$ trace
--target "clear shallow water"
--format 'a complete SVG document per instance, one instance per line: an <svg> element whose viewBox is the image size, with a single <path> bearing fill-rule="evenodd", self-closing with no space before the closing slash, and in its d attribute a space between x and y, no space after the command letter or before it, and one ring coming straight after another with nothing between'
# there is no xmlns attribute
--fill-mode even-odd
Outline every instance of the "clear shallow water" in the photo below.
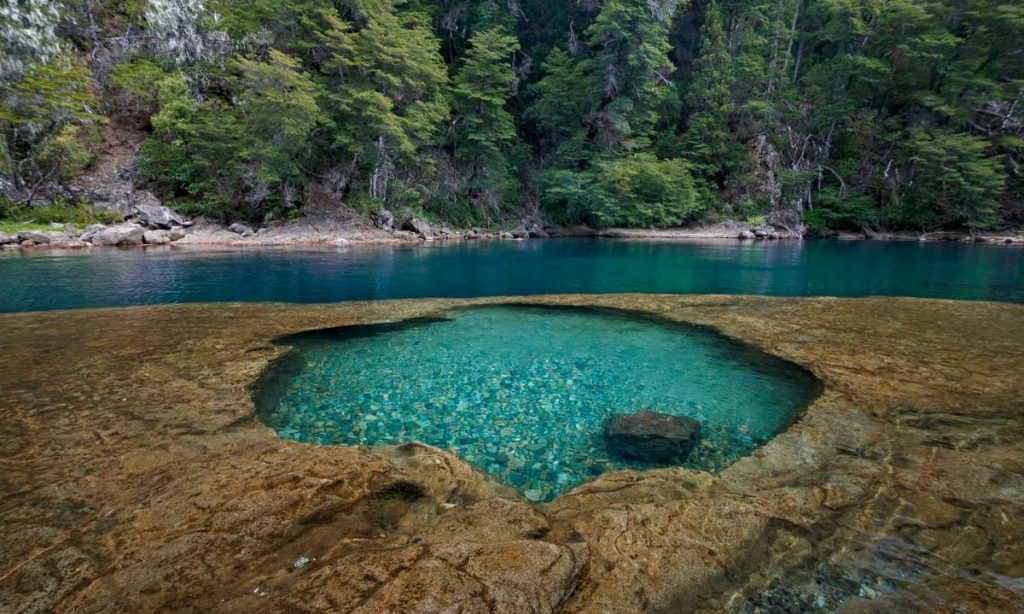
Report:
<svg viewBox="0 0 1024 614"><path fill-rule="evenodd" d="M713 471L752 451L788 425L819 391L818 381L801 368L703 329L626 316L617 312L559 308L497 307L458 311L452 320L409 322L405 324L344 328L292 336L284 341L297 349L269 370L255 396L260 417L284 438L307 443L388 445L416 441L456 451L468 461L522 491L533 501L546 500L605 471L621 468L649 468L654 465L617 460L601 435L604 420L612 414L649 410L691 417L701 422L703 439L686 464Z"/></svg>
<svg viewBox="0 0 1024 614"><path fill-rule="evenodd" d="M0 312L191 302L238 301L273 301L307 303L393 298L623 292L752 294L790 296L856 296L885 295L1024 302L1024 249L1012 246L878 242L655 242L580 240L546 240L521 242L474 242L446 245L359 246L325 251L266 250L196 251L182 249L108 250L74 253L1 251L0 256Z"/></svg>

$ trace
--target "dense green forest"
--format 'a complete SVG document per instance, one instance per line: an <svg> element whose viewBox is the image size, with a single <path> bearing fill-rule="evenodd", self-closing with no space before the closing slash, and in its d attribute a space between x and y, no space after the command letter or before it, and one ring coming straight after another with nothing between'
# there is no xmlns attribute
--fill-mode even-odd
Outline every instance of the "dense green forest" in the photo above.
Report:
<svg viewBox="0 0 1024 614"><path fill-rule="evenodd" d="M3 207L25 206L46 182L68 182L93 163L96 135L102 126L131 125L145 132L139 178L166 203L190 214L253 220L294 217L317 202L340 203L366 214L404 210L461 225L490 224L531 215L562 224L666 226L731 219L768 221L787 228L993 228L1024 223L1024 4L1013 0L407 0L1 0L0 7L0 125Z"/></svg>

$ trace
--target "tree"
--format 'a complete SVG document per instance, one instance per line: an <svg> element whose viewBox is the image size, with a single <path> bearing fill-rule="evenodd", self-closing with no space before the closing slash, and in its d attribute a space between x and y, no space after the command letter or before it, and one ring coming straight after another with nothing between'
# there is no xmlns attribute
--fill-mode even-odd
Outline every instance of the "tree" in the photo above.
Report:
<svg viewBox="0 0 1024 614"><path fill-rule="evenodd" d="M197 101L192 98L187 82L180 72L171 73L158 84L160 111L151 119L155 137L145 144L143 168L150 178L185 199L184 208L226 218L234 217L261 218L297 204L305 176L299 161L307 157L306 146L313 130L325 120L317 101L319 89L309 76L302 73L296 60L276 50L270 50L266 62L241 58L232 64L232 72L224 76L232 94L230 100L216 99Z"/></svg>
<svg viewBox="0 0 1024 614"><path fill-rule="evenodd" d="M582 64L561 49L555 48L550 52L543 65L544 76L530 90L535 98L524 114L538 129L544 151L557 152L556 166L578 164L586 160L585 141L591 115L598 106L600 95Z"/></svg>
<svg viewBox="0 0 1024 614"><path fill-rule="evenodd" d="M913 163L911 180L903 195L910 210L921 212L922 219L905 221L926 226L929 222L945 225L965 226L969 228L984 228L992 226L997 220L996 213L1005 182L1001 161L989 155L989 146L984 139L972 135L951 133L940 130L914 130L910 131L906 154Z"/></svg>
<svg viewBox="0 0 1024 614"><path fill-rule="evenodd" d="M452 144L456 161L464 166L469 178L466 184L472 201L484 207L484 217L497 213L499 202L510 181L507 153L516 136L514 120L506 105L519 81L513 67L513 55L520 50L516 38L502 32L501 28L492 28L474 34L470 39L467 53L453 80L452 101L456 118L452 136Z"/></svg>
<svg viewBox="0 0 1024 614"><path fill-rule="evenodd" d="M590 171L555 170L544 174L541 179L544 188L543 201L548 208L567 211L564 221L589 223L599 227L622 226L666 227L679 225L694 218L700 209L688 162L682 159L659 159L652 154L645 153L597 161Z"/></svg>
<svg viewBox="0 0 1024 614"><path fill-rule="evenodd" d="M448 103L444 95L449 79L439 51L439 43L422 16L414 13L398 15L388 10L367 14L365 26L357 30L347 23L330 15L324 15L330 29L320 38L329 56L322 67L328 89L326 97L335 123L332 146L369 173L369 197L382 201L388 200L388 185L395 173L396 163L428 169L423 149L438 142L449 115Z"/></svg>
<svg viewBox="0 0 1024 614"><path fill-rule="evenodd" d="M706 6L704 23L701 29L700 51L685 102L690 112L687 128L683 140L685 155L692 162L701 182L702 200L709 206L715 205L717 192L723 188L730 171L735 164L732 159L737 156L730 128L730 117L733 108L732 97L733 77L720 14L717 3L713 0Z"/></svg>
<svg viewBox="0 0 1024 614"><path fill-rule="evenodd" d="M89 88L90 71L72 63L68 58L58 57L46 63L33 66L23 78L6 88L4 97L0 101L0 132L4 146L2 172L10 178L13 199L31 204L42 187L51 182L60 183L92 159L81 140L81 128L105 120L96 111L96 102Z"/></svg>
<svg viewBox="0 0 1024 614"><path fill-rule="evenodd" d="M599 162L594 173L594 189L605 196L598 200L598 206L592 212L594 222L600 226L653 226L662 227L677 226L693 219L700 207L689 170L687 161L679 159L660 160L651 154L640 154L631 157Z"/></svg>
<svg viewBox="0 0 1024 614"><path fill-rule="evenodd" d="M671 0L609 0L602 8L595 21L587 30L592 54L590 69L600 79L604 97L602 113L605 117L599 122L600 138L606 149L636 150L648 146L650 134L658 119L657 109L663 97L672 93L668 76L673 71L669 58L668 23L675 12L676 2Z"/></svg>

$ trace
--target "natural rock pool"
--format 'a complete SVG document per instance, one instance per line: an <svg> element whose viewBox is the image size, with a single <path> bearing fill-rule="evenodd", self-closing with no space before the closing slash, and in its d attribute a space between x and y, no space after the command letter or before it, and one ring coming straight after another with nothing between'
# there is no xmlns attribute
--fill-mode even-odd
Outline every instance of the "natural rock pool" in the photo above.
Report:
<svg viewBox="0 0 1024 614"><path fill-rule="evenodd" d="M786 427L820 390L818 381L802 368L705 329L609 310L500 306L451 312L451 319L416 319L394 324L346 327L295 335L282 340L295 348L265 373L255 397L260 417L287 440L330 445L388 445L416 441L458 452L464 459L523 492L530 501L547 500L606 471L625 468L648 469L655 464L626 459L604 440L601 427L609 416L647 410L697 419L703 436L683 465L714 471L748 454Z"/></svg>

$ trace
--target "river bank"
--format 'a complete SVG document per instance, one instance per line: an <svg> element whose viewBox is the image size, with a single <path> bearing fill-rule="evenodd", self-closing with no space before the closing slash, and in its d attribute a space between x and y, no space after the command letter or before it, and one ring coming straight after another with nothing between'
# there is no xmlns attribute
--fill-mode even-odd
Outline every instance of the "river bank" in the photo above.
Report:
<svg viewBox="0 0 1024 614"><path fill-rule="evenodd" d="M286 350L271 341L301 330L439 316L447 310L509 299L393 301L301 306L257 304L189 305L0 315L0 398L5 399L3 505L0 509L0 608L11 611L206 610L225 612L308 609L393 613L460 606L468 611L670 611L945 610L1012 611L1020 602L1024 555L1021 540L1024 460L1018 400L1024 395L1022 306L995 303L905 299L776 299L763 297L618 295L518 298L514 301L627 309L709 327L810 369L826 387L795 424L755 453L714 474L680 468L607 473L544 505L535 505L446 451L415 444L380 448L302 445L283 441L257 419L249 390L268 364Z"/></svg>
<svg viewBox="0 0 1024 614"><path fill-rule="evenodd" d="M1024 231L972 234L953 232L904 233L866 232L817 232L802 236L769 226L756 226L740 222L727 222L711 225L663 229L565 227L526 221L514 228L501 230L482 228L455 229L413 218L401 225L380 225L361 220L346 220L328 216L303 218L295 221L275 221L260 226L237 223L232 225L203 219L192 224L176 216L176 221L155 221L137 215L120 224L90 226L82 229L65 223L0 232L0 249L71 249L101 247L188 246L197 248L318 246L325 247L361 244L412 243L424 241L523 240L554 238L586 238L679 241L694 240L737 240L742 241L815 239L853 241L975 242L1001 244L1024 244Z"/></svg>

